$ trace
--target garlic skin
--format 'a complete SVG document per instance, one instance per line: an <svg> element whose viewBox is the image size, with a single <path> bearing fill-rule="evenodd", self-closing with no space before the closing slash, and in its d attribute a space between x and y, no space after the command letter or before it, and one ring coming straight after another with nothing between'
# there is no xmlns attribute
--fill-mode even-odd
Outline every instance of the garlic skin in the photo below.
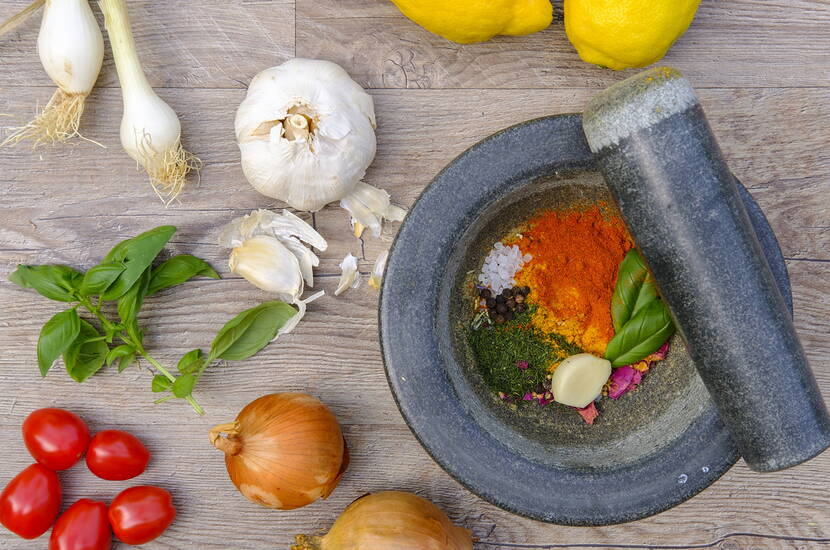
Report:
<svg viewBox="0 0 830 550"><path fill-rule="evenodd" d="M378 291L380 291L382 283L382 279L384 274L389 253L388 249L379 255L375 262L368 282L369 286Z"/></svg>
<svg viewBox="0 0 830 550"><path fill-rule="evenodd" d="M61 143L79 134L80 119L84 111L86 98L92 90L102 66L104 51L103 36L87 0L46 0L37 42L39 58L44 69L58 88L47 104L34 120L22 127L18 128L0 145L15 144L25 140L33 140L34 146Z"/></svg>
<svg viewBox="0 0 830 550"><path fill-rule="evenodd" d="M382 219L398 220L403 218L403 210L390 206L388 193L359 182L376 154L375 116L372 98L338 65L328 61L297 58L261 72L250 83L246 97L236 113L235 130L241 156L241 166L246 177L253 187L266 196L282 200L298 210L315 211L334 201L342 200L341 205L352 213L352 217L379 235Z"/></svg>
<svg viewBox="0 0 830 550"><path fill-rule="evenodd" d="M296 305L299 311L280 330L278 335L289 333L304 316L308 304L325 294L323 290L303 300L304 285L313 286L313 268L319 265L319 258L303 242L321 251L327 250L327 242L316 230L300 218L285 209L279 214L264 209L260 209L231 221L220 233L218 244L225 248L232 248L229 260L229 267L232 272L242 276L260 289L276 294L278 299Z"/></svg>
<svg viewBox="0 0 830 550"><path fill-rule="evenodd" d="M338 286L334 293L337 296L350 289L355 289L359 287L361 282L358 271L358 259L350 253L343 259L340 265L341 269L341 274Z"/></svg>

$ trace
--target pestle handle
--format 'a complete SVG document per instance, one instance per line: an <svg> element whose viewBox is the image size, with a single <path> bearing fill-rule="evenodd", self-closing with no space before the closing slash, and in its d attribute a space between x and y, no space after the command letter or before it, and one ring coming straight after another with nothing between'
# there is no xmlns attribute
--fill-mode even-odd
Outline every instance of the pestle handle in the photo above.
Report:
<svg viewBox="0 0 830 550"><path fill-rule="evenodd" d="M596 95L583 114L583 129L600 168L633 237L649 265L701 377L746 463L756 471L777 471L806 461L830 446L830 417L795 331L792 320L745 211L735 183L689 82L673 69L659 68L642 72Z"/></svg>

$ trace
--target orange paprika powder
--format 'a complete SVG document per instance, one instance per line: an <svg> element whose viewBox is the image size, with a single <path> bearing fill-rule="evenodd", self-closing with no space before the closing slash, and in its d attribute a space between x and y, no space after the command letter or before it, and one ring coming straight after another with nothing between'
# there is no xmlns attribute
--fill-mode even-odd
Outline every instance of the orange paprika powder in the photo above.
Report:
<svg viewBox="0 0 830 550"><path fill-rule="evenodd" d="M628 250L633 247L633 242L622 220L616 212L602 203L584 209L548 210L533 218L521 238L515 241L523 253L532 255L532 260L525 264L515 277L519 285L525 285L532 289L528 299L537 306L532 323L542 331L558 333L585 351L601 357L614 334L611 318L610 305L619 265Z"/></svg>

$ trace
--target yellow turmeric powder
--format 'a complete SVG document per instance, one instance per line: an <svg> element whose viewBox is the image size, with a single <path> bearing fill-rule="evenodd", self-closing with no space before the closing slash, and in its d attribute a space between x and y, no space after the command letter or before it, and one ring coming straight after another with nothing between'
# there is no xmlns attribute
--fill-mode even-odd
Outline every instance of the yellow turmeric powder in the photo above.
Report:
<svg viewBox="0 0 830 550"><path fill-rule="evenodd" d="M530 287L531 292L528 299L537 306L532 321L535 326L544 331L558 333L587 352L603 356L608 343L614 335L610 311L611 299L620 262L633 243L621 218L605 205L594 205L588 208L558 211L550 210L541 213L529 222L529 226L515 242L523 253L532 255L532 259L515 275L518 284Z"/></svg>

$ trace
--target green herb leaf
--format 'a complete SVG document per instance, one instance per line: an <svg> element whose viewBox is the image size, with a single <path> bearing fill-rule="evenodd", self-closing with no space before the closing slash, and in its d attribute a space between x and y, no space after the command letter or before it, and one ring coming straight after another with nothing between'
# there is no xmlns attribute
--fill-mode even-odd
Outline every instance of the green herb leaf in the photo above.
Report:
<svg viewBox="0 0 830 550"><path fill-rule="evenodd" d="M160 226L130 239L125 240L118 244L107 254L102 263L122 263L126 266L124 271L106 291L102 296L104 300L114 300L119 298L127 292L150 266L155 258L159 254L176 230L175 226Z"/></svg>
<svg viewBox="0 0 830 550"><path fill-rule="evenodd" d="M203 353L201 349L195 349L186 353L179 361L177 365L177 370L182 374L187 374L194 373L203 366L204 362Z"/></svg>
<svg viewBox="0 0 830 550"><path fill-rule="evenodd" d="M153 392L158 393L169 391L173 387L173 382L163 375L159 374L153 377L152 382L151 388Z"/></svg>
<svg viewBox="0 0 830 550"><path fill-rule="evenodd" d="M87 271L80 286L79 292L83 296L97 295L105 292L124 271L126 267L123 263L117 262L107 262L94 267Z"/></svg>
<svg viewBox="0 0 830 550"><path fill-rule="evenodd" d="M136 357L135 353L132 353L121 357L117 370L118 373L121 373L135 363Z"/></svg>
<svg viewBox="0 0 830 550"><path fill-rule="evenodd" d="M143 304L144 297L146 296L148 284L150 279L150 269L146 269L142 275L126 293L118 299L117 310L125 329L130 337L137 342L141 342L142 336L137 323L138 314Z"/></svg>
<svg viewBox="0 0 830 550"><path fill-rule="evenodd" d="M269 301L239 314L222 327L213 341L208 362L212 362L213 359L242 360L252 356L268 344L276 335L279 329L293 316L297 314L297 310L288 304L280 301Z"/></svg>
<svg viewBox="0 0 830 550"><path fill-rule="evenodd" d="M184 282L194 277L201 276L209 277L215 279L220 279L219 275L208 263L201 259L188 254L182 254L170 258L153 269L148 290L148 295L151 295L162 290Z"/></svg>
<svg viewBox="0 0 830 550"><path fill-rule="evenodd" d="M92 325L80 318L80 332L71 346L64 352L63 357L67 372L76 382L82 382L98 371L104 365L109 349L104 339Z"/></svg>
<svg viewBox="0 0 830 550"><path fill-rule="evenodd" d="M184 398L190 395L196 382L196 377L192 374L186 374L176 378L176 379L172 386L172 391L175 396L179 398Z"/></svg>
<svg viewBox="0 0 830 550"><path fill-rule="evenodd" d="M17 269L8 277L10 281L24 288L32 288L45 297L52 300L64 302L71 302L76 300L75 292L78 290L83 274L67 265L18 265Z"/></svg>
<svg viewBox="0 0 830 550"><path fill-rule="evenodd" d="M606 349L605 356L615 366L629 365L643 359L660 348L674 333L675 329L670 313L664 303L658 299L650 302L639 310L610 341Z"/></svg>
<svg viewBox="0 0 830 550"><path fill-rule="evenodd" d="M55 315L42 327L37 345L37 353L39 369L42 376L46 375L56 360L71 346L78 336L81 328L80 319L74 307Z"/></svg>
<svg viewBox="0 0 830 550"><path fill-rule="evenodd" d="M637 249L632 249L626 255L620 265L618 272L617 279L611 303L611 315L615 332L620 332L625 323L630 319L643 307L652 301L659 298L655 282Z"/></svg>
<svg viewBox="0 0 830 550"><path fill-rule="evenodd" d="M110 350L106 357L106 365L109 366L116 360L130 355L135 353L135 349L131 346L126 344L122 344Z"/></svg>

